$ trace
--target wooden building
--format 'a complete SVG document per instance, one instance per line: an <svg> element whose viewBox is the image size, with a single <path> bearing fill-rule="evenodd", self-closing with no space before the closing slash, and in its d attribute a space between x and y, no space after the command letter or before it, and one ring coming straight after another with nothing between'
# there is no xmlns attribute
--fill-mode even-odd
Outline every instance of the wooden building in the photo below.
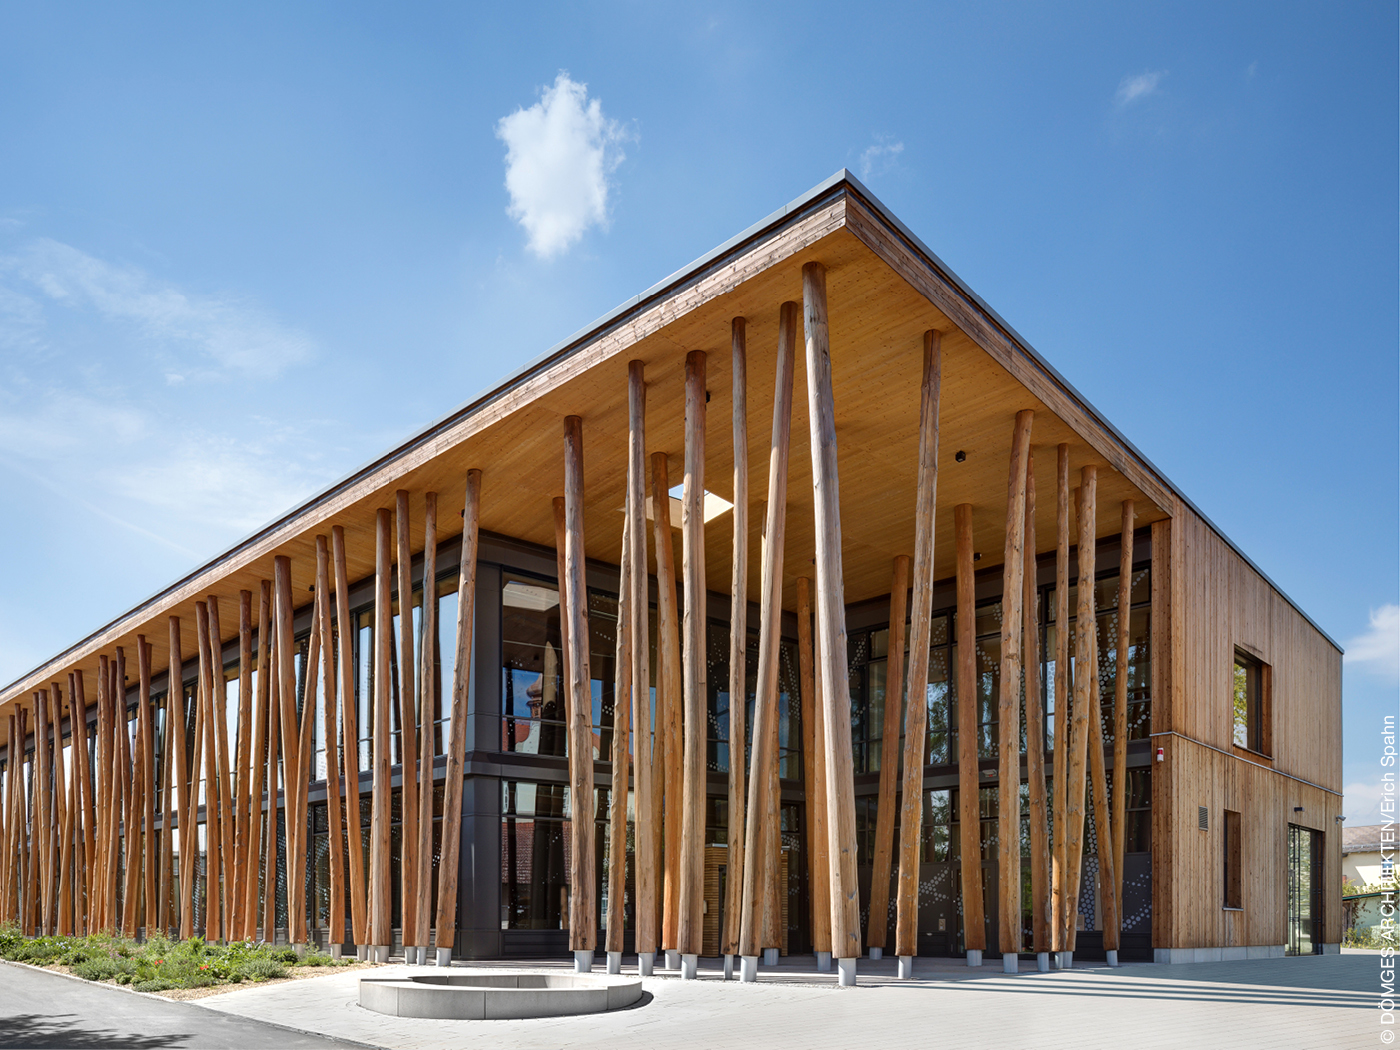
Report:
<svg viewBox="0 0 1400 1050"><path fill-rule="evenodd" d="M857 956L943 954L1066 963L1058 952L1189 961L1335 949L1341 939L1340 891L1341 659L1339 648L1047 363L848 173L843 171L0 692L0 918L30 932L111 929L324 943L426 959L606 953L693 970L698 954L738 955L746 979L765 953L812 953L853 981Z"/></svg>

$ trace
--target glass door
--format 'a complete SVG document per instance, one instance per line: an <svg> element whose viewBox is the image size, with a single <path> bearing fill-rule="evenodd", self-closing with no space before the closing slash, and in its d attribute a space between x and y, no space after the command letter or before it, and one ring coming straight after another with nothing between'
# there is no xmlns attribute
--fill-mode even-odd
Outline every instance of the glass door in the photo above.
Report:
<svg viewBox="0 0 1400 1050"><path fill-rule="evenodd" d="M1289 955L1317 954L1321 952L1323 891L1322 832L1289 824L1288 842L1288 941L1286 950Z"/></svg>

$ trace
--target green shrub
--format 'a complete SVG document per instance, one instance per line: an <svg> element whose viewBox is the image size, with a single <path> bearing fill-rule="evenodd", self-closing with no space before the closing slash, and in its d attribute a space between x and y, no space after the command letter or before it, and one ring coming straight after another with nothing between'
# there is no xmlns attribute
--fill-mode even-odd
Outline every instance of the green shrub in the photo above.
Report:
<svg viewBox="0 0 1400 1050"><path fill-rule="evenodd" d="M132 987L135 991L142 992L158 992L180 987L180 985L171 982L163 978L153 978L145 980L132 983Z"/></svg>
<svg viewBox="0 0 1400 1050"><path fill-rule="evenodd" d="M261 981L281 978L287 976L287 969L280 961L266 958L255 958L244 961L240 966L239 975L244 979L255 981Z"/></svg>
<svg viewBox="0 0 1400 1050"><path fill-rule="evenodd" d="M119 975L127 975L128 981L135 971L135 965L128 960L112 956L95 956L73 967L73 974L89 981L102 981L118 978Z"/></svg>

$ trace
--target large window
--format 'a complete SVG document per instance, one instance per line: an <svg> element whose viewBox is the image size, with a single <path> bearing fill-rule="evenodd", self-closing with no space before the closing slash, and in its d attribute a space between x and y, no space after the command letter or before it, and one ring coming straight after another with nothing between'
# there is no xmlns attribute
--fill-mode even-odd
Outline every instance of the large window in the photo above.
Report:
<svg viewBox="0 0 1400 1050"><path fill-rule="evenodd" d="M501 929L564 930L568 928L568 903L571 890L569 867L573 841L571 818L572 793L569 785L520 781L502 781ZM607 827L609 801L607 789L594 789L594 840L591 846L595 851L600 927L606 918ZM631 824L629 820L629 857L631 840Z"/></svg>
<svg viewBox="0 0 1400 1050"><path fill-rule="evenodd" d="M1266 736L1266 691L1267 669L1261 662L1245 652L1235 650L1232 683L1232 707L1233 741L1237 746L1259 753L1268 753L1268 746Z"/></svg>
<svg viewBox="0 0 1400 1050"><path fill-rule="evenodd" d="M730 641L728 625L718 622L709 622L707 638L707 771L728 773L731 760L729 743L730 719L729 671ZM778 691L779 778L786 780L801 779L802 729L797 646L789 640L779 640ZM749 630L746 647L745 724L746 743L745 768L750 768L753 742L754 706L757 684L760 636L758 630Z"/></svg>

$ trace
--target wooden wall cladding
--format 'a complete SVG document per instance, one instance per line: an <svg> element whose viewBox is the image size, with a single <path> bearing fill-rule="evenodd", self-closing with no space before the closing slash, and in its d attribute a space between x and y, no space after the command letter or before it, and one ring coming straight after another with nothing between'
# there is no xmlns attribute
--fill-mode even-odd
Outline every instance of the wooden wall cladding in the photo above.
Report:
<svg viewBox="0 0 1400 1050"><path fill-rule="evenodd" d="M1229 947L1285 944L1287 937L1288 824L1292 823L1324 833L1325 878L1323 940L1337 944L1343 935L1340 909L1341 825L1335 820L1341 809L1341 796L1281 775L1261 765L1226 754L1176 735L1156 739L1165 750L1165 763L1154 763L1154 778L1166 771L1175 788L1154 825L1154 836L1167 834L1171 856L1170 879L1160 883L1154 849L1154 882L1167 897L1164 926L1154 925L1154 947ZM1224 810L1241 813L1242 910L1224 909ZM1208 810L1208 829L1199 829L1199 807Z"/></svg>
<svg viewBox="0 0 1400 1050"><path fill-rule="evenodd" d="M1180 606L1172 623L1181 636L1172 638L1177 656L1172 676L1171 724L1159 726L1229 752L1233 749L1231 704L1234 652L1238 646L1271 667L1272 738L1268 747L1273 769L1340 793L1342 787L1341 652L1190 508L1181 505L1173 519L1172 532L1180 530L1180 542L1173 545L1173 569L1180 574L1173 589Z"/></svg>

